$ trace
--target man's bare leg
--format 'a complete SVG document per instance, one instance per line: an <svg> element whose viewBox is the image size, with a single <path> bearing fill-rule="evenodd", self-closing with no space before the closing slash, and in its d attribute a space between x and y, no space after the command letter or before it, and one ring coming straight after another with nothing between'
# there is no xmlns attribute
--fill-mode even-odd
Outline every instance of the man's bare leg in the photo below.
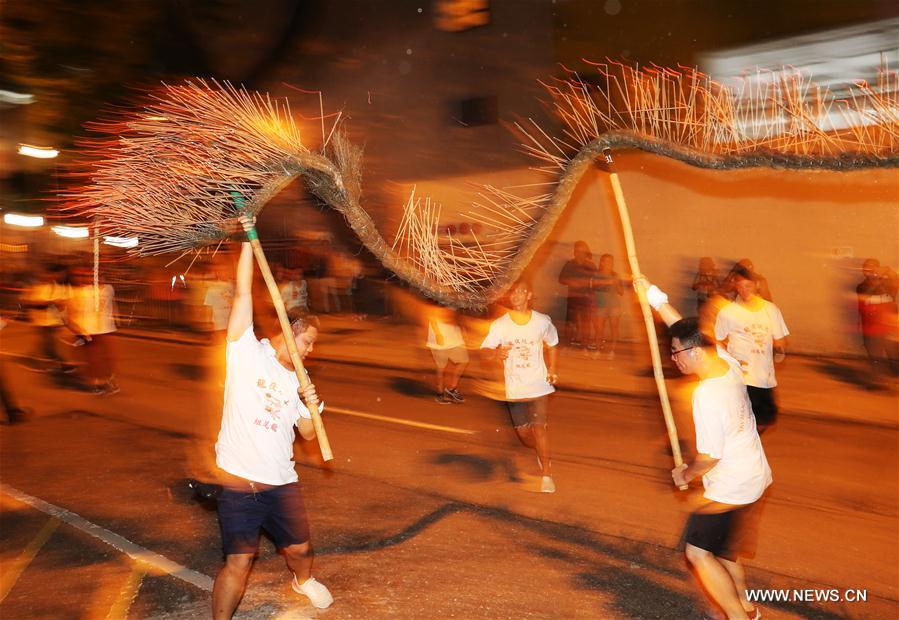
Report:
<svg viewBox="0 0 899 620"><path fill-rule="evenodd" d="M535 450L535 440L531 425L523 425L514 427L517 435L522 443L527 447Z"/></svg>
<svg viewBox="0 0 899 620"><path fill-rule="evenodd" d="M449 362L447 368L449 375L447 382L446 380L447 389L453 390L457 389L459 381L467 365L466 363L457 363Z"/></svg>
<svg viewBox="0 0 899 620"><path fill-rule="evenodd" d="M723 609L729 620L744 620L748 618L740 599L734 579L720 560L709 551L687 544L685 554L705 589L716 603Z"/></svg>
<svg viewBox="0 0 899 620"><path fill-rule="evenodd" d="M445 387L444 380L445 367L443 368L438 366L436 369L436 384L437 392L438 396L443 395Z"/></svg>
<svg viewBox="0 0 899 620"><path fill-rule="evenodd" d="M721 563L731 576L735 584L740 601L746 613L754 611L754 606L746 597L747 583L746 585L745 571L740 563L728 560L724 558L718 558Z"/></svg>
<svg viewBox="0 0 899 620"><path fill-rule="evenodd" d="M302 584L311 576L311 572L314 556L310 544L307 542L288 546L282 549L287 566L295 575L298 583Z"/></svg>
<svg viewBox="0 0 899 620"><path fill-rule="evenodd" d="M551 463L549 447L548 428L547 424L532 424L531 428L534 439L534 448L541 462L542 468L542 476L551 476Z"/></svg>
<svg viewBox="0 0 899 620"><path fill-rule="evenodd" d="M217 620L227 620L232 617L243 595L247 580L253 561L254 554L228 554L226 558L225 564L216 577L213 588L213 618Z"/></svg>

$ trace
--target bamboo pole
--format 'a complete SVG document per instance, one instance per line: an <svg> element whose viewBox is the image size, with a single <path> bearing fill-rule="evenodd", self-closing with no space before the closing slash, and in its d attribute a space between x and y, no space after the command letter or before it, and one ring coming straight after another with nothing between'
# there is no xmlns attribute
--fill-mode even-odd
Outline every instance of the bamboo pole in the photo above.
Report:
<svg viewBox="0 0 899 620"><path fill-rule="evenodd" d="M301 388L308 386L310 382L297 349L295 339L281 294L270 268L255 227L246 231L247 239L251 245L256 262L262 274L275 309L292 364ZM333 459L333 455L321 417L318 405L306 402L306 406L310 413L323 461L329 461ZM245 204L242 196L237 192L232 192L232 197L237 207L242 210Z"/></svg>
<svg viewBox="0 0 899 620"><path fill-rule="evenodd" d="M680 450L677 431L670 405L663 373L653 318L643 287L635 287L645 324L653 366L653 370L675 466L679 467L683 462ZM604 149L603 153L609 172L609 177L622 226L629 265L634 278L642 277L638 262L633 234L628 211L619 180L617 174L612 167L613 161L610 149ZM681 486L682 490L686 490L687 486Z"/></svg>
<svg viewBox="0 0 899 620"><path fill-rule="evenodd" d="M262 247L254 227L247 233L255 258L264 279L276 311L290 358L301 388L308 386L310 382L297 349L295 340L284 303L276 282L272 274ZM310 413L323 460L328 461L334 459L330 446L322 421L318 405L306 402L306 406Z"/></svg>

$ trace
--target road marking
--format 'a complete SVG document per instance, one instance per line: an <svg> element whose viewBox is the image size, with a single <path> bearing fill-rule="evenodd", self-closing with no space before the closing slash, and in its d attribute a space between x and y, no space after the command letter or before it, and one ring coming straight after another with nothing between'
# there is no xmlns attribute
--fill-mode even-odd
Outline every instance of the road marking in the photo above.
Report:
<svg viewBox="0 0 899 620"><path fill-rule="evenodd" d="M132 568L128 578L122 588L117 599L109 611L106 617L107 620L116 620L127 618L131 607L139 592L144 577L148 571L149 567L142 563L135 563Z"/></svg>
<svg viewBox="0 0 899 620"><path fill-rule="evenodd" d="M124 538L113 532L93 523L74 513L67 510L26 494L0 482L0 492L70 525L111 546L135 560L148 565L154 569L182 580L204 591L211 592L213 579L206 575L185 567Z"/></svg>
<svg viewBox="0 0 899 620"><path fill-rule="evenodd" d="M51 516L35 537L26 547L12 565L3 571L3 576L0 582L0 602L2 602L13 588L21 575L27 568L37 554L60 524L60 520Z"/></svg>
<svg viewBox="0 0 899 620"><path fill-rule="evenodd" d="M469 430L414 421L405 419L376 415L328 405L324 411L328 413L335 413L376 420L414 427L451 433L472 435L477 433L477 431Z"/></svg>

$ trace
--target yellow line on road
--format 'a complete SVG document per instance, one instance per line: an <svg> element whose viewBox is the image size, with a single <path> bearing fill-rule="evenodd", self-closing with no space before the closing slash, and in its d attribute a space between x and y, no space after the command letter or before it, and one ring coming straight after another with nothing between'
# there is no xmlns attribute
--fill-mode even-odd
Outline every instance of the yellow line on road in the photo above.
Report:
<svg viewBox="0 0 899 620"><path fill-rule="evenodd" d="M26 547L12 565L4 569L1 577L0 575L0 602L2 602L13 588L21 575L27 568L40 550L49 539L61 523L59 519L51 517L44 525L35 537Z"/></svg>
<svg viewBox="0 0 899 620"><path fill-rule="evenodd" d="M469 435L476 434L477 431L469 430L420 422L404 419L365 413L343 408L335 407L328 405L325 409L325 413L335 413L376 420L408 426L457 434L464 434Z"/></svg>
<svg viewBox="0 0 899 620"><path fill-rule="evenodd" d="M134 564L130 573L126 581L123 585L118 597L110 609L105 620L114 620L127 619L130 608L138 594L144 577L148 571L149 567L145 564L139 562Z"/></svg>
<svg viewBox="0 0 899 620"><path fill-rule="evenodd" d="M211 592L214 580L206 575L185 567L130 541L115 533L91 522L76 514L65 509L24 493L0 481L0 492L64 522L111 546L135 560L148 565L154 570L171 575L207 592Z"/></svg>

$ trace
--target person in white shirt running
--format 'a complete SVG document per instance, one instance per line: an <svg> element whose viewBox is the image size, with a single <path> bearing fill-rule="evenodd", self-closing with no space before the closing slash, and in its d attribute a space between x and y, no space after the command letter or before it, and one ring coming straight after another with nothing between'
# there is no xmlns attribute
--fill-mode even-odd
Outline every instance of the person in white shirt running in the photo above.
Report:
<svg viewBox="0 0 899 620"><path fill-rule="evenodd" d="M548 433L547 396L555 391L554 386L558 379L556 372L558 333L549 316L531 309L532 291L529 283L519 280L511 288L508 295L511 310L491 323L487 336L481 345L481 349L490 349L494 360L503 362L507 406L516 432L523 444L535 450L542 476L540 490L546 493L555 493L555 484L552 475ZM544 347L547 352L548 368L544 356Z"/></svg>
<svg viewBox="0 0 899 620"><path fill-rule="evenodd" d="M443 404L464 403L465 399L458 388L459 381L469 361L467 349L463 334L453 309L441 306L433 306L428 309L428 331L426 345L433 357L436 367L436 402Z"/></svg>
<svg viewBox="0 0 899 620"><path fill-rule="evenodd" d="M243 242L237 267L235 294L227 332L227 365L222 423L216 446L216 462L223 488L217 501L225 563L215 579L213 590L213 618L231 618L242 597L257 549L261 528L266 530L282 553L293 576L291 589L308 597L315 608L326 608L334 601L327 588L311 576L313 557L304 502L293 460L294 427L306 441L316 437L310 413L303 403L320 404L313 384L300 390L283 334L259 341L254 335L252 294L253 258L251 244ZM316 317L301 314L291 324L299 356L303 358L312 351L319 330ZM251 229L255 218L240 218L245 230Z"/></svg>
<svg viewBox="0 0 899 620"><path fill-rule="evenodd" d="M761 612L746 599L746 578L738 559L755 553L757 526L763 495L772 482L772 474L756 426L739 363L701 332L698 318L682 319L659 289L641 278L635 281L635 286L645 286L648 301L670 328L672 359L683 374L699 376L699 383L693 393L692 402L696 436L696 457L692 463L683 463L671 471L674 484L680 487L701 476L704 489L704 503L690 516L685 529L685 555L711 600L722 610L728 619L759 619Z"/></svg>
<svg viewBox="0 0 899 620"><path fill-rule="evenodd" d="M775 376L775 364L783 361L785 357L785 339L789 332L778 307L757 294L757 283L751 272L738 265L732 270L733 284L737 295L735 300L722 308L717 316L715 326L715 338L725 344L729 354L738 360L742 368L743 380L746 386L758 428L761 433L775 422L778 410L773 390L777 384Z"/></svg>

